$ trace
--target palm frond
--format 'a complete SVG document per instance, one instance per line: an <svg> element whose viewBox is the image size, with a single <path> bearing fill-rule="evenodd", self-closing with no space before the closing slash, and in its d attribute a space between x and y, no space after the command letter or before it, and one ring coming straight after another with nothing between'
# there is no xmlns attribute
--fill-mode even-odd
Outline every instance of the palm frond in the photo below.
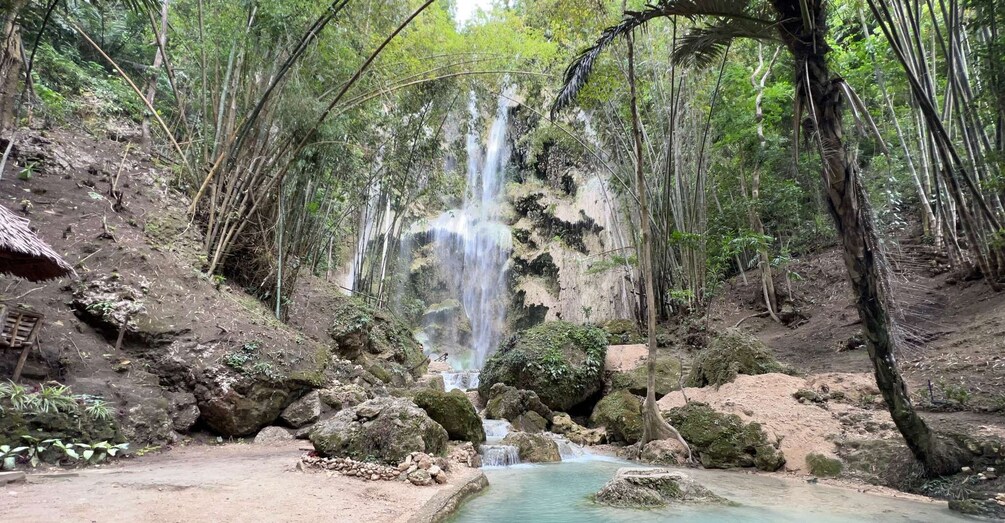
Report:
<svg viewBox="0 0 1005 523"><path fill-rule="evenodd" d="M581 52L566 69L564 76L563 85L551 109L551 117L554 118L558 112L574 103L578 95L588 82L597 59L606 48L616 39L629 33L636 28L657 17L665 16L662 7L650 5L643 11L626 11L620 24L606 28L595 43Z"/></svg>
<svg viewBox="0 0 1005 523"><path fill-rule="evenodd" d="M735 33L731 38L751 36L761 39L769 39L773 22L770 16L764 16L763 5L758 9L753 9L751 0L660 0L659 2L647 4L642 11L626 11L621 22L604 30L594 44L581 52L566 69L562 87L552 107L551 113L552 119L560 111L574 103L578 95L588 82L597 58L618 37L624 36L655 18L663 17L680 16L693 20L703 17L711 17L733 22L732 24L719 24L730 28Z"/></svg>
<svg viewBox="0 0 1005 523"><path fill-rule="evenodd" d="M689 65L701 68L709 66L718 59L733 39L740 38L746 38L764 41L777 41L778 38L773 25L759 20L734 18L721 18L716 23L702 27L692 29L682 37L681 41L673 51L672 59L678 64Z"/></svg>

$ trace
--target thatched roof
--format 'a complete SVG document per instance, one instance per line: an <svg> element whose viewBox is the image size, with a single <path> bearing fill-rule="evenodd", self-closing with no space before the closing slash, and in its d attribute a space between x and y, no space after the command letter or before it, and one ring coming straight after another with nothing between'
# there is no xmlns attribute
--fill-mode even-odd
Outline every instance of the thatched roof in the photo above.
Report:
<svg viewBox="0 0 1005 523"><path fill-rule="evenodd" d="M75 274L74 269L34 233L30 230L27 220L20 217L4 207L0 205L0 273L8 274L34 281L50 280Z"/></svg>

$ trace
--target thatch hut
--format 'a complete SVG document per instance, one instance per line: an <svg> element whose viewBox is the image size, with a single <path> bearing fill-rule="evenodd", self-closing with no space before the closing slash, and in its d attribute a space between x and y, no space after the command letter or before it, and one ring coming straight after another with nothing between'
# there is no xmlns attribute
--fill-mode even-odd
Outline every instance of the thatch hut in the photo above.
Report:
<svg viewBox="0 0 1005 523"><path fill-rule="evenodd" d="M0 205L0 273L13 275L36 282L74 275L74 269L31 230L26 219L20 217L4 207Z"/></svg>

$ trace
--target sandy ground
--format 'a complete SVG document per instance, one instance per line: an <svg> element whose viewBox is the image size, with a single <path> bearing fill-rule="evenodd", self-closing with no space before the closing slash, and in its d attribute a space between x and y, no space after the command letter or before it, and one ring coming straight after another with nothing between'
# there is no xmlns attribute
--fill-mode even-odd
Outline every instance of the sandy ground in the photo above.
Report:
<svg viewBox="0 0 1005 523"><path fill-rule="evenodd" d="M741 375L733 382L722 385L718 390L711 387L685 389L688 400L706 403L718 411L737 415L745 421L758 421L770 437L781 440L780 447L786 458L785 470L792 472L807 472L806 456L811 453L833 456L836 450L833 437L840 436L876 439L893 428L889 415L883 410L867 410L845 403L829 402L824 406L801 403L792 395L801 389L843 391L851 401L861 401L859 396L870 392L870 377L866 374L830 374L812 376L808 379L780 374L752 376ZM685 404L683 396L678 390L659 400L660 409L666 410ZM874 424L873 432L866 432L863 427L868 423Z"/></svg>
<svg viewBox="0 0 1005 523"><path fill-rule="evenodd" d="M369 482L325 473L299 472L294 469L304 443L295 442L280 447L243 444L222 446L194 446L159 455L140 458L108 467L58 472L47 478L41 474L30 476L28 483L14 484L0 489L0 521L7 522L190 522L194 521L235 522L261 521L280 522L318 521L359 522L403 522L411 520L427 503L443 497L481 474L479 469L455 468L447 484L423 487L395 482Z"/></svg>
<svg viewBox="0 0 1005 523"><path fill-rule="evenodd" d="M644 363L648 352L648 345L644 344L632 344L628 345L612 345L607 348L605 359L605 371L629 371L639 367Z"/></svg>

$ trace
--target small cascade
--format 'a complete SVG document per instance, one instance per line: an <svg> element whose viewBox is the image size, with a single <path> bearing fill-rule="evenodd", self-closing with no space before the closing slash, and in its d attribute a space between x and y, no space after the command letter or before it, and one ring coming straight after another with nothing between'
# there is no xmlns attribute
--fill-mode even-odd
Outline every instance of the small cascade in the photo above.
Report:
<svg viewBox="0 0 1005 523"><path fill-rule="evenodd" d="M486 436L487 443L495 443L501 440L513 430L512 424L505 420L495 420L483 419L482 421Z"/></svg>
<svg viewBox="0 0 1005 523"><path fill-rule="evenodd" d="M501 467L515 465L520 463L519 452L517 447L509 445L481 445L479 449L482 460L483 467Z"/></svg>
<svg viewBox="0 0 1005 523"><path fill-rule="evenodd" d="M587 451L581 446L570 441L563 437L555 435L551 435L558 447L560 455L563 461L579 458L587 455Z"/></svg>
<svg viewBox="0 0 1005 523"><path fill-rule="evenodd" d="M442 375L446 392L456 389L464 391L477 388L479 385L479 371L459 371L457 372L443 372Z"/></svg>

